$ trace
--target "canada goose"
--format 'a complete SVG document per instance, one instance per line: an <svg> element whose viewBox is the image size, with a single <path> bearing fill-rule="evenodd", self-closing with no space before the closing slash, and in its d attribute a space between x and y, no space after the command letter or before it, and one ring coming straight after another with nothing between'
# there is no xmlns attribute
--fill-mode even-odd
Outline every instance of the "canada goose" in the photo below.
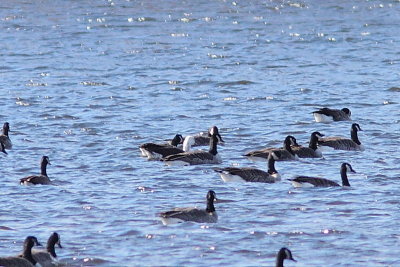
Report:
<svg viewBox="0 0 400 267"><path fill-rule="evenodd" d="M10 131L9 124L8 122L5 122L2 130L3 134L0 135L0 140L4 145L6 150L7 149L12 149L12 143L8 135L9 131Z"/></svg>
<svg viewBox="0 0 400 267"><path fill-rule="evenodd" d="M298 160L298 156L293 152L291 145L297 145L296 139L292 136L290 136L290 135L285 138L284 143L284 147L282 148L267 148L259 150L248 152L248 153L244 155L250 158L250 159L263 161L268 159L270 152L274 152L276 161L294 160Z"/></svg>
<svg viewBox="0 0 400 267"><path fill-rule="evenodd" d="M318 148L317 143L319 138L323 137L324 135L318 132L313 132L311 135L308 147L305 147L297 145L291 146L292 149L296 155L300 158L320 158L322 157L322 153Z"/></svg>
<svg viewBox="0 0 400 267"><path fill-rule="evenodd" d="M60 237L58 233L54 232L50 236L47 242L47 245L46 250L39 250L41 251L34 250L32 251L32 255L35 260L39 263L40 263L42 267L53 267L58 265L57 262L57 256L55 250L55 245L57 244L59 248L62 248L60 241Z"/></svg>
<svg viewBox="0 0 400 267"><path fill-rule="evenodd" d="M0 257L0 266L9 267L28 267L35 266L37 262L32 256L31 250L34 245L39 246L41 246L36 237L32 236L28 236L25 240L24 243L23 252L21 256L5 257Z"/></svg>
<svg viewBox="0 0 400 267"><path fill-rule="evenodd" d="M275 163L274 154L273 152L269 154L268 161L268 172L259 169L246 167L244 168L229 167L223 168L217 168L213 170L219 173L221 177L224 182L254 182L269 183L273 183L280 180L280 175L275 168Z"/></svg>
<svg viewBox="0 0 400 267"><path fill-rule="evenodd" d="M218 219L217 213L216 213L214 205L214 201L216 198L216 194L213 190L209 190L206 197L207 203L206 209L188 208L176 208L170 211L160 213L159 215L164 225L189 221L201 223L216 223Z"/></svg>
<svg viewBox="0 0 400 267"><path fill-rule="evenodd" d="M344 108L340 110L338 109L323 108L313 112L314 117L316 122L321 122L340 121L346 121L351 120L350 118L351 114L350 110L348 108Z"/></svg>
<svg viewBox="0 0 400 267"><path fill-rule="evenodd" d="M293 186L296 187L323 187L340 186L339 184L333 181L323 178L314 177L302 176L297 176L296 178L289 180L291 181ZM342 186L350 186L347 176L347 172L349 172L356 173L352 167L349 163L342 163L340 172L342 181Z"/></svg>
<svg viewBox="0 0 400 267"><path fill-rule="evenodd" d="M283 263L285 259L291 260L295 262L297 262L293 257L291 251L288 249L284 247L280 249L276 257L276 267L282 267L284 266Z"/></svg>
<svg viewBox="0 0 400 267"><path fill-rule="evenodd" d="M318 145L321 147L331 147L336 150L360 151L364 151L365 149L363 145L361 143L358 138L358 131L362 131L358 123L353 123L351 127L351 139L349 139L341 137L334 137L320 138L318 141Z"/></svg>
<svg viewBox="0 0 400 267"><path fill-rule="evenodd" d="M210 131L211 138L210 141L210 146L209 151L198 150L189 152L185 152L177 154L171 155L161 159L164 162L169 165L185 165L208 164L217 164L222 162L221 158L217 151L217 144L219 140L219 134L217 126L213 126Z"/></svg>
<svg viewBox="0 0 400 267"><path fill-rule="evenodd" d="M50 162L49 158L47 156L43 156L41 160L41 174L39 175L33 175L25 177L20 179L20 184L25 185L31 185L42 184L47 185L45 184L50 184L51 182L47 174L46 170L47 164L51 165Z"/></svg>
<svg viewBox="0 0 400 267"><path fill-rule="evenodd" d="M142 144L139 148L141 152L142 156L146 157L149 159L159 159L168 155L173 154L180 153L184 150L177 148L177 145L182 143L184 140L182 136L183 135L177 134L171 141L170 143L166 144L162 144L148 143Z"/></svg>
<svg viewBox="0 0 400 267"><path fill-rule="evenodd" d="M5 149L4 142L3 144L2 140L0 140L1 150L1 152L5 153L3 154L8 154Z"/></svg>

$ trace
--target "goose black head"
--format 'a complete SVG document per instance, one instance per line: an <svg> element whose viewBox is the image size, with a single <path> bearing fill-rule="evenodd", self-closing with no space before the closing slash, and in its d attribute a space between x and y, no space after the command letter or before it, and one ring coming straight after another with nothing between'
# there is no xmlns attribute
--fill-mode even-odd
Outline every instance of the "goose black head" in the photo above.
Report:
<svg viewBox="0 0 400 267"><path fill-rule="evenodd" d="M324 135L317 131L315 132L313 132L312 135L319 138L323 137Z"/></svg>
<svg viewBox="0 0 400 267"><path fill-rule="evenodd" d="M342 169L347 171L348 172L356 173L356 172L349 163L342 163L342 167L341 167Z"/></svg>
<svg viewBox="0 0 400 267"><path fill-rule="evenodd" d="M178 144L182 144L184 140L183 136L179 134L176 134L172 140L171 141L171 145L173 146L177 146Z"/></svg>
<svg viewBox="0 0 400 267"><path fill-rule="evenodd" d="M218 130L217 126L213 126L209 129L209 133L208 131L210 137L214 135L215 135L219 134L219 130Z"/></svg>
<svg viewBox="0 0 400 267"><path fill-rule="evenodd" d="M25 240L24 242L24 246L32 248L34 245L38 246L42 246L39 242L36 237L32 236L28 236Z"/></svg>
<svg viewBox="0 0 400 267"><path fill-rule="evenodd" d="M352 130L355 131L362 131L361 127L358 125L360 124L354 123L352 125Z"/></svg>
<svg viewBox="0 0 400 267"><path fill-rule="evenodd" d="M63 248L62 247L60 239L60 235L58 233L54 232L50 237L48 242L50 243L57 244L59 248Z"/></svg>
<svg viewBox="0 0 400 267"><path fill-rule="evenodd" d="M289 135L285 138L284 143L284 145L289 145L298 146L296 138L290 135Z"/></svg>
<svg viewBox="0 0 400 267"><path fill-rule="evenodd" d="M351 115L351 111L347 108L342 108L344 109L341 109L344 113L350 116Z"/></svg>
<svg viewBox="0 0 400 267"><path fill-rule="evenodd" d="M220 134L219 135L219 131L217 127L218 126L214 126L210 128L208 132L208 136L210 137L212 136L216 136L218 140L218 142L224 142Z"/></svg>
<svg viewBox="0 0 400 267"><path fill-rule="evenodd" d="M216 194L213 190L209 190L207 194L207 200L213 201L216 200Z"/></svg>
<svg viewBox="0 0 400 267"><path fill-rule="evenodd" d="M47 164L51 165L50 161L48 156L43 156L41 160L42 165L43 164Z"/></svg>
<svg viewBox="0 0 400 267"><path fill-rule="evenodd" d="M291 251L287 248L284 247L280 249L278 253L278 258L291 260L296 262L296 261L293 257Z"/></svg>

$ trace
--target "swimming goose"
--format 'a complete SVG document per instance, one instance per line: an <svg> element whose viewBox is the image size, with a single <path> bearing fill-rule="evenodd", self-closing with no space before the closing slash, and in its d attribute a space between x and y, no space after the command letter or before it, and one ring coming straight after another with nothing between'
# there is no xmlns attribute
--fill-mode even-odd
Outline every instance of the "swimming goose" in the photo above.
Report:
<svg viewBox="0 0 400 267"><path fill-rule="evenodd" d="M304 147L299 145L292 145L291 147L295 154L300 158L320 158L322 157L322 153L318 148L317 143L319 138L323 137L324 135L318 132L313 132L311 135L308 147Z"/></svg>
<svg viewBox="0 0 400 267"><path fill-rule="evenodd" d="M177 148L177 145L182 143L184 139L183 139L182 135L178 134L171 140L171 142L167 144L162 144L148 143L142 144L139 148L141 152L142 156L146 157L149 159L159 159L168 155L173 154L181 153L183 150L179 148Z"/></svg>
<svg viewBox="0 0 400 267"><path fill-rule="evenodd" d="M259 150L248 152L248 153L244 155L246 156L253 160L259 161L259 160L263 161L268 160L268 155L269 157L270 152L274 152L276 161L294 160L298 160L298 156L293 152L291 145L297 145L296 139L292 136L290 136L290 135L285 138L284 143L284 147L282 148L267 148Z"/></svg>
<svg viewBox="0 0 400 267"><path fill-rule="evenodd" d="M12 149L12 143L8 135L9 131L10 131L9 124L8 122L5 122L3 126L3 134L0 135L0 140L4 145L6 150L7 149Z"/></svg>
<svg viewBox="0 0 400 267"><path fill-rule="evenodd" d="M353 123L351 127L351 139L349 139L341 137L336 137L320 138L318 141L318 145L321 147L330 147L336 150L360 151L364 151L365 149L363 145L361 143L358 138L358 131L362 131L358 123Z"/></svg>
<svg viewBox="0 0 400 267"><path fill-rule="evenodd" d="M186 165L209 164L218 164L222 162L221 158L217 151L217 144L219 140L219 134L217 126L213 126L210 131L211 138L210 141L210 146L209 151L198 150L189 152L185 152L173 155L160 159L169 165Z"/></svg>
<svg viewBox="0 0 400 267"><path fill-rule="evenodd" d="M24 241L24 245L23 252L21 256L5 257L0 257L0 266L9 267L30 267L35 266L37 262L32 256L31 250L34 245L41 246L36 237L32 236L28 236Z"/></svg>
<svg viewBox="0 0 400 267"><path fill-rule="evenodd" d="M273 152L269 154L268 163L268 171L266 172L262 170L254 168L250 168L246 167L242 168L233 167L219 168L213 170L219 173L221 177L224 182L254 182L269 183L273 183L281 179L280 175L275 168L275 161L274 154Z"/></svg>
<svg viewBox="0 0 400 267"><path fill-rule="evenodd" d="M47 246L46 250L37 251L35 250L32 251L32 255L35 260L39 263L40 263L42 267L51 267L58 266L57 261L57 256L55 250L55 245L57 244L59 248L62 248L60 241L60 237L58 233L54 232L50 236L47 242Z"/></svg>
<svg viewBox="0 0 400 267"><path fill-rule="evenodd" d="M314 177L302 176L297 176L296 178L289 180L291 181L293 186L296 187L323 187L340 186L339 184L333 181L323 178ZM356 173L352 167L349 163L342 163L340 172L342 181L342 186L350 186L347 176L347 172L349 172Z"/></svg>
<svg viewBox="0 0 400 267"><path fill-rule="evenodd" d="M3 154L8 154L5 149L4 143L0 140L1 152L5 153Z"/></svg>
<svg viewBox="0 0 400 267"><path fill-rule="evenodd" d="M201 223L216 223L218 219L217 213L216 213L214 205L214 200L216 199L216 195L214 191L210 190L207 194L207 204L206 209L188 208L176 208L170 211L160 213L159 215L164 225L189 221Z"/></svg>
<svg viewBox="0 0 400 267"><path fill-rule="evenodd" d="M39 175L33 175L25 177L20 179L20 184L25 185L31 185L42 184L46 185L47 184L51 184L51 182L47 174L46 170L47 164L51 165L50 162L49 158L47 156L43 156L41 160L41 174Z"/></svg>
<svg viewBox="0 0 400 267"><path fill-rule="evenodd" d="M295 262L297 261L294 259L290 250L284 247L280 249L276 257L276 267L284 267L283 264L284 260L287 259L291 260Z"/></svg>
<svg viewBox="0 0 400 267"><path fill-rule="evenodd" d="M348 108L344 108L340 110L338 109L323 108L313 112L314 117L316 122L321 122L342 121L346 121L351 120L350 115L351 117L351 113Z"/></svg>

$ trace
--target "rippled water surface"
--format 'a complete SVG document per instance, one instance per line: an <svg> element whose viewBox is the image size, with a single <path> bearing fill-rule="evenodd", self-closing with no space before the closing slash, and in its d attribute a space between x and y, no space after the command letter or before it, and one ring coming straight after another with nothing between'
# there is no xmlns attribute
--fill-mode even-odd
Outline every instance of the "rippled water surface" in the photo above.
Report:
<svg viewBox="0 0 400 267"><path fill-rule="evenodd" d="M0 2L0 124L9 121L14 146L7 156L0 154L2 189L0 193L0 255L14 255L21 250L23 239L28 235L36 235L44 244L52 231L60 233L64 248L56 250L61 261L73 266L270 266L274 264L276 252L283 246L290 248L298 262L287 262L286 266L400 266L399 133L400 71L400 1L126 1L122 0L96 1L29 1L17 0ZM322 106L352 109L352 119L361 125L360 139L367 149L363 152L330 151L325 153L324 159L309 159L298 162L277 162L276 167L284 179L277 184L256 184L224 183L210 165L175 168L141 158L138 146L146 142L162 142L178 133L185 135L205 131L212 125L218 126L226 144L219 149L224 165L255 166L265 170L265 164L251 162L241 155L250 150L270 146L280 146L286 135L293 134L299 143L306 144L315 129L327 135L349 136L351 122L314 123L311 112ZM155 214L179 206L205 206L205 195L209 189L215 190L222 202L215 204L220 219L216 225L187 223L164 227ZM352 188L294 189L287 180L296 175L313 175L340 181L339 167L342 162L350 162L358 174L348 176ZM41 155L48 155L52 164L47 169L54 186L20 187L18 179L38 172Z"/></svg>

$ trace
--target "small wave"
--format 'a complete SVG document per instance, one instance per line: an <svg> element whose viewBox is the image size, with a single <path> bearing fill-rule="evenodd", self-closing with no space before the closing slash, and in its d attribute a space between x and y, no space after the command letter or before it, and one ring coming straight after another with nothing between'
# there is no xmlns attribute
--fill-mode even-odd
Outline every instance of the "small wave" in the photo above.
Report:
<svg viewBox="0 0 400 267"><path fill-rule="evenodd" d="M87 81L83 81L85 82L81 82L79 83L85 86L104 86L109 85L109 84L105 82L101 82Z"/></svg>
<svg viewBox="0 0 400 267"><path fill-rule="evenodd" d="M272 100L275 98L272 96L266 96L264 97L250 97L246 99L249 101L263 101L268 100Z"/></svg>
<svg viewBox="0 0 400 267"><path fill-rule="evenodd" d="M241 85L255 84L254 82L246 80L240 80L238 81L224 82L216 84L219 86L222 87L230 86Z"/></svg>
<svg viewBox="0 0 400 267"><path fill-rule="evenodd" d="M5 226L0 226L0 230L13 230L15 229Z"/></svg>
<svg viewBox="0 0 400 267"><path fill-rule="evenodd" d="M30 80L27 84L26 82L26 86L37 87L43 86L47 86L47 83L37 82L32 81L34 80Z"/></svg>
<svg viewBox="0 0 400 267"><path fill-rule="evenodd" d="M157 21L157 19L152 17L139 17L137 18L128 18L127 21L131 23L134 22L153 22Z"/></svg>
<svg viewBox="0 0 400 267"><path fill-rule="evenodd" d="M140 231L132 230L128 230L130 231L124 232L118 235L119 236L136 236L141 235L141 232Z"/></svg>
<svg viewBox="0 0 400 267"><path fill-rule="evenodd" d="M69 266L88 266L103 265L105 266L109 264L109 266L114 266L115 263L113 262L98 258L94 258L90 257L82 258L73 257L72 260L66 261L62 260L60 261L62 265Z"/></svg>
<svg viewBox="0 0 400 267"><path fill-rule="evenodd" d="M325 234L323 235L332 234L341 234L345 232L343 231L332 229L323 229L319 231L321 232L319 233Z"/></svg>

